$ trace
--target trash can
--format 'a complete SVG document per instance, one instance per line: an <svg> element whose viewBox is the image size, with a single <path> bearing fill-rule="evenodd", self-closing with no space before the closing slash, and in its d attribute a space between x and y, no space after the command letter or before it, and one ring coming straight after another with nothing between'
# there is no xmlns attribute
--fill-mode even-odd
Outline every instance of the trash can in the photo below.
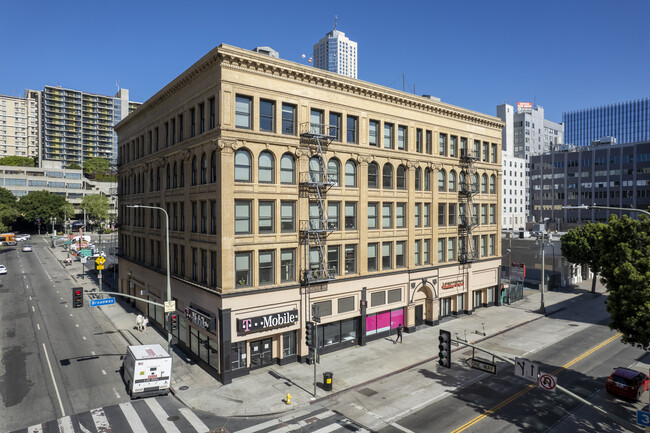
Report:
<svg viewBox="0 0 650 433"><path fill-rule="evenodd" d="M323 389L326 391L332 391L333 373L331 372L324 372L323 375Z"/></svg>

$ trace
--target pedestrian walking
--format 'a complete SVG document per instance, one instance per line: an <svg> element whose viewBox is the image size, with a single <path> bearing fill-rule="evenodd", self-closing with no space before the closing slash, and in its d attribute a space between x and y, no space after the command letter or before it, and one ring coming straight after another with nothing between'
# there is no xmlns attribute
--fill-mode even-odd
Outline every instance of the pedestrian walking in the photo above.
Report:
<svg viewBox="0 0 650 433"><path fill-rule="evenodd" d="M403 327L401 322L397 328L397 336L395 342L396 344L399 340L400 345L402 342Z"/></svg>
<svg viewBox="0 0 650 433"><path fill-rule="evenodd" d="M143 319L143 330L146 331L149 322L148 317L144 316Z"/></svg>
<svg viewBox="0 0 650 433"><path fill-rule="evenodd" d="M136 318L136 323L137 329L138 331L142 331L143 327L143 317L141 314L137 314L139 315Z"/></svg>

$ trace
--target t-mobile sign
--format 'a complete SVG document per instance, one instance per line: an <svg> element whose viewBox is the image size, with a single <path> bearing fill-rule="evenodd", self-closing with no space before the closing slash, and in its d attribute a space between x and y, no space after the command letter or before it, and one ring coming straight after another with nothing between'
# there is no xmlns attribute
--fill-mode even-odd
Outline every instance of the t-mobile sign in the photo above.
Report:
<svg viewBox="0 0 650 433"><path fill-rule="evenodd" d="M255 331L259 331L273 328L292 325L298 321L298 310L296 309L289 311L242 319L237 319L237 331L240 333L247 333Z"/></svg>

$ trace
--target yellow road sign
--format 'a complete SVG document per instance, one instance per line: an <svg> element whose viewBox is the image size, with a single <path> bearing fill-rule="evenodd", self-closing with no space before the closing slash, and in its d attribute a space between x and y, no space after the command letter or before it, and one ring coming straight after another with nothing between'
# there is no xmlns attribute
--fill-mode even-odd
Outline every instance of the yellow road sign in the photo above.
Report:
<svg viewBox="0 0 650 433"><path fill-rule="evenodd" d="M104 266L102 265L97 265L96 268L98 270L103 270L104 268Z"/></svg>
<svg viewBox="0 0 650 433"><path fill-rule="evenodd" d="M104 264L106 260L105 258L100 256L101 257L98 257L95 261L97 264L102 265Z"/></svg>

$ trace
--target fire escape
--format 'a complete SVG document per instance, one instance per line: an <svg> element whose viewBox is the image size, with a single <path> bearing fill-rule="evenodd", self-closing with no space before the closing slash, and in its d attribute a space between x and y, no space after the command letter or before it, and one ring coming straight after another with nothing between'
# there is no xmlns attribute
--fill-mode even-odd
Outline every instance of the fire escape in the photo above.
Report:
<svg viewBox="0 0 650 433"><path fill-rule="evenodd" d="M473 242L472 229L478 225L478 217L474 211L473 196L478 193L478 184L474 162L480 159L476 148L473 153L466 149L461 149L460 162L461 168L461 172L459 180L459 254L458 259L461 264L467 264L475 261L478 257L477 245Z"/></svg>
<svg viewBox="0 0 650 433"><path fill-rule="evenodd" d="M307 173L301 173L300 184L301 197L306 197L309 201L309 215L308 220L300 220L300 234L301 242L304 247L304 259L301 278L301 283L307 294L311 293L311 286L315 284L321 284L334 279L333 272L328 268L326 243L327 237L333 230L328 223L326 208L326 193L336 183L336 179L328 174L325 154L330 143L336 135L336 127L323 124L309 123L303 123L300 129L301 145L308 149L309 161L309 168Z"/></svg>

